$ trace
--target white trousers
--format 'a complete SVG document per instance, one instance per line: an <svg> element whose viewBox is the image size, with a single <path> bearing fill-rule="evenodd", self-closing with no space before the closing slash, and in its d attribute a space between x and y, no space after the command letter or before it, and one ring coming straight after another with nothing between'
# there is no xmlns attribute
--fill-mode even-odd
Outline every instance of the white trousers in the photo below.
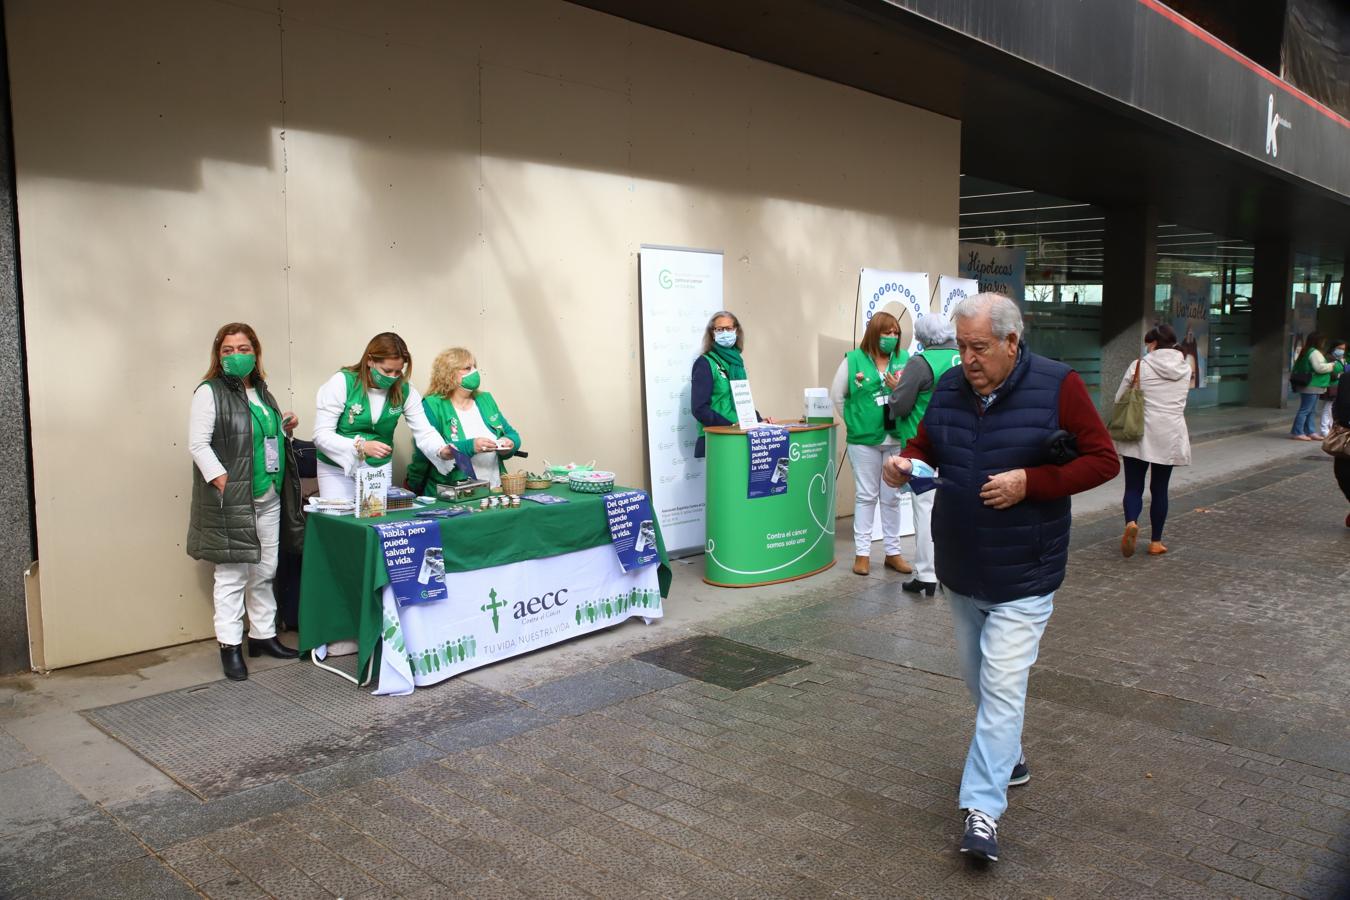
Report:
<svg viewBox="0 0 1350 900"><path fill-rule="evenodd" d="M219 563L215 565L213 598L214 604L214 626L217 639L221 644L236 645L242 643L244 617L247 610L250 638L261 639L274 638L277 607L273 584L277 568L281 501L275 490L269 488L267 493L254 500L256 528L261 547L261 557L258 563Z"/></svg>
<svg viewBox="0 0 1350 900"><path fill-rule="evenodd" d="M855 479L855 500L854 529L856 556L870 556L874 518L879 504L886 556L900 555L901 551L900 532L899 490L888 486L881 479L882 465L886 457L899 453L902 448L898 443L886 445L848 445L848 453Z"/></svg>
<svg viewBox="0 0 1350 900"><path fill-rule="evenodd" d="M935 566L931 524L933 507L936 494L935 490L919 494L910 493L914 517L916 552L913 560L914 578L921 581L936 582Z"/></svg>
<svg viewBox="0 0 1350 900"><path fill-rule="evenodd" d="M324 499L355 499L355 481L353 476L346 475L341 468L321 461L316 461L316 471L320 497Z"/></svg>
<svg viewBox="0 0 1350 900"><path fill-rule="evenodd" d="M1332 411L1334 402L1326 400L1319 400L1320 410L1320 426L1316 432L1325 435L1330 433L1333 423Z"/></svg>

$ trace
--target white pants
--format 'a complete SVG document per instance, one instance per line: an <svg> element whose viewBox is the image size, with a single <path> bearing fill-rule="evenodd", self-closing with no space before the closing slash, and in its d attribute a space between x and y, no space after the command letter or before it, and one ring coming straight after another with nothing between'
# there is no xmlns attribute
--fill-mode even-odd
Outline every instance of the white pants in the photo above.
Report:
<svg viewBox="0 0 1350 900"><path fill-rule="evenodd" d="M934 544L932 538L931 522L936 490L918 494L910 493L914 515L916 550L913 561L914 575L915 579L928 582L936 582L934 555Z"/></svg>
<svg viewBox="0 0 1350 900"><path fill-rule="evenodd" d="M1319 400L1320 410L1320 427L1318 427L1317 432L1323 435L1329 434L1331 430L1333 423L1332 411L1334 402L1326 400Z"/></svg>
<svg viewBox="0 0 1350 900"><path fill-rule="evenodd" d="M854 529L856 556L870 556L874 521L879 503L886 556L901 554L900 533L899 489L888 487L881 479L882 464L886 457L899 453L902 447L897 443L885 445L848 445L848 453L855 480L855 502Z"/></svg>
<svg viewBox="0 0 1350 900"><path fill-rule="evenodd" d="M261 557L259 563L217 563L214 572L214 626L217 639L222 644L237 645L242 643L244 615L247 609L250 638L261 639L274 638L277 607L273 584L277 568L281 501L275 490L270 488L267 493L254 500L256 529L261 548Z"/></svg>
<svg viewBox="0 0 1350 900"><path fill-rule="evenodd" d="M316 461L316 471L320 497L324 499L355 499L355 481L354 476L345 474L341 468L321 461Z"/></svg>

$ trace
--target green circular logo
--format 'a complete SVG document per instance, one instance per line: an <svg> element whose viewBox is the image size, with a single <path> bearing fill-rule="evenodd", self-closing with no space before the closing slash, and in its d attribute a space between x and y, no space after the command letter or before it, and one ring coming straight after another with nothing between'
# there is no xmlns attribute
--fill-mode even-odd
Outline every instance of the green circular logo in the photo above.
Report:
<svg viewBox="0 0 1350 900"><path fill-rule="evenodd" d="M668 269L662 269L659 274L658 279L660 286L664 289L670 289L673 284L673 279L671 273Z"/></svg>

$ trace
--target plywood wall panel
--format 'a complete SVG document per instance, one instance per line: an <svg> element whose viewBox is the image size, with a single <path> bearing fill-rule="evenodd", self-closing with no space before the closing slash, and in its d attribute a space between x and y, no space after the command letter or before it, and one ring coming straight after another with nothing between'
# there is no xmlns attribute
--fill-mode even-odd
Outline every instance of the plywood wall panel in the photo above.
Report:
<svg viewBox="0 0 1350 900"><path fill-rule="evenodd" d="M184 555L190 463L186 450L186 409L207 361L213 331L228 319L249 319L264 336L268 371L280 386L289 382L283 276L283 201L270 124L280 112L280 56L275 19L216 4L147 2L116 8L105 4L7 3L13 105L46 662L55 667L209 636L210 604L203 569Z"/></svg>
<svg viewBox="0 0 1350 900"><path fill-rule="evenodd" d="M827 383L851 338L859 266L941 271L955 259L959 123L555 0L369 3L356 0L290 0L285 4L204 0L15 0L6 4L15 123L46 655L54 667L210 635L209 568L183 555L190 467L185 445L188 398L204 368L210 335L227 318L258 326L274 391L310 432L316 388L378 331L396 330L409 340L423 387L436 352L455 343L470 347L536 463L593 457L633 484L643 482L637 254L642 242L723 249L727 305L742 315L750 337L746 355L760 408L773 415L797 415L803 387ZM411 440L401 427L397 457L401 470ZM841 481L841 511L852 502L847 474Z"/></svg>

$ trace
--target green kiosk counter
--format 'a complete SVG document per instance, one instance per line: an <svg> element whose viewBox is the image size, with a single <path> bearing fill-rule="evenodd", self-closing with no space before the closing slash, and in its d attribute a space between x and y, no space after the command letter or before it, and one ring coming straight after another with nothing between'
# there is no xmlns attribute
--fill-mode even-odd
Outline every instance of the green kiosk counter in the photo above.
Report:
<svg viewBox="0 0 1350 900"><path fill-rule="evenodd" d="M750 433L737 427L717 426L706 428L706 549L704 582L722 587L751 587L804 578L834 566L836 424L788 424L787 491L766 496L750 497Z"/></svg>

